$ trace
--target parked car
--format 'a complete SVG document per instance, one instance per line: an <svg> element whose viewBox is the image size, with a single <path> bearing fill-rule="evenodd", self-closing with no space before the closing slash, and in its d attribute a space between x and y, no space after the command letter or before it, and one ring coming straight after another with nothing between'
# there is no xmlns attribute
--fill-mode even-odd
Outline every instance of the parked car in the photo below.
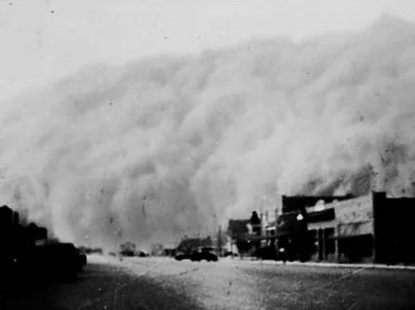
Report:
<svg viewBox="0 0 415 310"><path fill-rule="evenodd" d="M183 260L188 259L192 261L200 261L204 260L209 261L218 261L218 256L215 252L214 248L212 247L202 247L190 253L186 253L180 252L176 254L175 259L180 261Z"/></svg>
<svg viewBox="0 0 415 310"><path fill-rule="evenodd" d="M192 253L177 252L175 256L174 257L175 259L179 261L188 259L190 260L192 255L190 254Z"/></svg>
<svg viewBox="0 0 415 310"><path fill-rule="evenodd" d="M213 248L207 247L205 247L193 253L191 260L194 261L200 261L204 260L209 261L218 261L218 257Z"/></svg>

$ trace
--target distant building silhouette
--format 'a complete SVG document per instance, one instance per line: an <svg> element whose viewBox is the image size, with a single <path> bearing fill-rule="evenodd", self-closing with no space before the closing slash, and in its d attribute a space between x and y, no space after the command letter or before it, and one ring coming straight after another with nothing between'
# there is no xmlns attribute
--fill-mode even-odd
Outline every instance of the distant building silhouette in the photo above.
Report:
<svg viewBox="0 0 415 310"><path fill-rule="evenodd" d="M86 265L86 256L79 251L73 244L69 243L51 242L47 237L47 228L40 227L33 223L26 225L22 225L19 221L19 213L6 206L1 206L0 211L0 285L3 286L12 283L19 284L19 281L43 281L52 278L72 277Z"/></svg>

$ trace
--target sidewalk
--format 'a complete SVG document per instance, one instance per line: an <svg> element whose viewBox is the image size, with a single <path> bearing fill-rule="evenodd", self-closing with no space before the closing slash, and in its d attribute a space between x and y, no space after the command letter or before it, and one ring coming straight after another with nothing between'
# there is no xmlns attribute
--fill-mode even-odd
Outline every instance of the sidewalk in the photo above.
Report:
<svg viewBox="0 0 415 310"><path fill-rule="evenodd" d="M347 268L355 268L378 269L406 270L411 270L415 271L415 265L396 265L374 264L354 264L342 263L320 262L301 262L297 261L289 262L289 261L284 264L290 266L304 266L323 267L327 267L334 268L332 267ZM252 259L228 258L223 258L219 261L226 262L240 262L256 264L273 265L284 265L283 261L265 260Z"/></svg>

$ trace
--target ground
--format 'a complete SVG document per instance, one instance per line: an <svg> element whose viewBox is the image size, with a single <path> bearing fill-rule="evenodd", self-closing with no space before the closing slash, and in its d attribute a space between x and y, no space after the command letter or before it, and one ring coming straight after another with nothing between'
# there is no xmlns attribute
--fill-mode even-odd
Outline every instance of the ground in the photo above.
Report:
<svg viewBox="0 0 415 310"><path fill-rule="evenodd" d="M273 262L257 262L234 260L223 260L219 262L203 262L177 261L166 258L129 258L121 261L115 258L93 256L85 271L76 280L39 286L31 286L13 293L9 292L0 294L0 309L131 309L137 310L148 309L309 309L415 309L415 271L409 270L377 269L365 267L327 267L296 264L281 264Z"/></svg>

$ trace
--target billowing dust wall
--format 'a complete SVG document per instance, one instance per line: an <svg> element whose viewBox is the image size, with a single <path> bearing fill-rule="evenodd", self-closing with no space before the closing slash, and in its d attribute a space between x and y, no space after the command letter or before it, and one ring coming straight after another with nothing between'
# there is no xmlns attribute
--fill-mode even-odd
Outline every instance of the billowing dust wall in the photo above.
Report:
<svg viewBox="0 0 415 310"><path fill-rule="evenodd" d="M0 186L2 203L24 211L30 219L48 227L57 236L69 241L112 247L127 239L144 244L155 241L172 241L184 234L206 234L231 217L243 217L260 205L274 205L278 195L324 195L363 194L373 189L408 195L414 194L415 133L415 25L385 17L362 32L316 38L300 43L281 38L253 41L224 50L207 52L199 56L159 57L143 60L120 67L96 65L63 80L41 92L24 96L1 104L0 159Z"/></svg>

